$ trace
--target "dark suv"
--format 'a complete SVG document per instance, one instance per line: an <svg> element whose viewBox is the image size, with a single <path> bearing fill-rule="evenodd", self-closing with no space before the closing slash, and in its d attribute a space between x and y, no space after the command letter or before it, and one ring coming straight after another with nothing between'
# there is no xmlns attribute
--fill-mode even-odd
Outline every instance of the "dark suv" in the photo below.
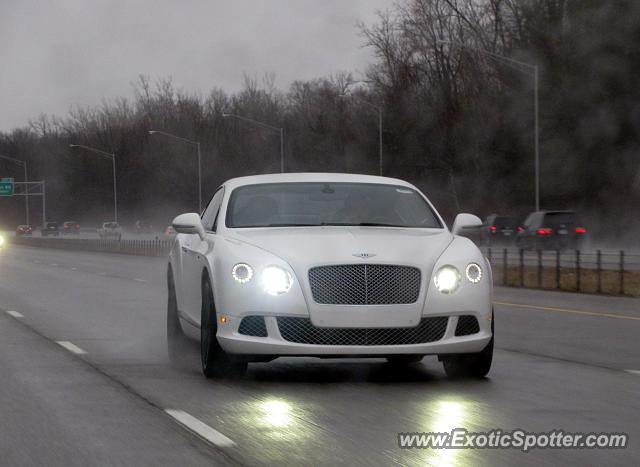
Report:
<svg viewBox="0 0 640 467"><path fill-rule="evenodd" d="M58 226L57 222L46 222L46 223L41 229L41 236L43 237L51 235L55 236L59 236L59 233Z"/></svg>
<svg viewBox="0 0 640 467"><path fill-rule="evenodd" d="M572 211L538 211L530 214L523 223L522 229L518 231L517 243L519 248L530 250L552 250L579 249L586 233L585 228L576 212Z"/></svg>

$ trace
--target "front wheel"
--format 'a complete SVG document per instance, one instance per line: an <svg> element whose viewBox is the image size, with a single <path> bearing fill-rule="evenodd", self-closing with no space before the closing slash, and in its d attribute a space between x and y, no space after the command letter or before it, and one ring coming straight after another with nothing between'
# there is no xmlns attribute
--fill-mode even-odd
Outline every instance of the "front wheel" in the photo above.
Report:
<svg viewBox="0 0 640 467"><path fill-rule="evenodd" d="M221 377L241 377L246 371L248 365L247 362L233 357L225 352L220 346L217 340L217 328L216 313L212 290L209 280L205 276L202 283L201 331L201 358L203 374L208 378Z"/></svg>
<svg viewBox="0 0 640 467"><path fill-rule="evenodd" d="M463 354L443 355L440 357L442 361L445 372L448 377L455 378L469 377L478 378L483 378L489 373L492 363L494 343L494 325L495 317L492 311L492 320L491 325L492 335L491 339L484 349L476 353Z"/></svg>

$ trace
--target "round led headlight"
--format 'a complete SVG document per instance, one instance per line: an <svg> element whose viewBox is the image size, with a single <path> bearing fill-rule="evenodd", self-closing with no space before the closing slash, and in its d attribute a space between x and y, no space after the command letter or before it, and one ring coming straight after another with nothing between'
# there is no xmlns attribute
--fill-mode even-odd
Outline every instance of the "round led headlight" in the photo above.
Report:
<svg viewBox="0 0 640 467"><path fill-rule="evenodd" d="M438 269L438 270L434 276L434 283L438 291L445 294L451 294L457 290L461 281L461 276L458 270L453 265L445 265Z"/></svg>
<svg viewBox="0 0 640 467"><path fill-rule="evenodd" d="M465 270L465 274L468 280L473 283L479 283L482 278L482 270L480 266L476 263L469 263Z"/></svg>
<svg viewBox="0 0 640 467"><path fill-rule="evenodd" d="M275 296L283 294L289 291L293 283L293 279L290 273L284 269L278 266L267 266L262 273L261 280L263 289L269 294Z"/></svg>
<svg viewBox="0 0 640 467"><path fill-rule="evenodd" d="M248 264L244 263L238 263L233 267L231 272L234 279L238 282L242 284L249 282L253 276L253 269Z"/></svg>

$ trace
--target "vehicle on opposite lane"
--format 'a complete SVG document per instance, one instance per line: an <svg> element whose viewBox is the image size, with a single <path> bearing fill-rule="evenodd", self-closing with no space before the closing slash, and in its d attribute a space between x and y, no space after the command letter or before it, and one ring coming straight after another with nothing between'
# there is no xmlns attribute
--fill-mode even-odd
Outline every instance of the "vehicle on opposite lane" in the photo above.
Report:
<svg viewBox="0 0 640 467"><path fill-rule="evenodd" d="M59 233L58 223L56 222L46 222L42 228L41 226L41 236L43 237L52 235L53 236L59 236L60 231Z"/></svg>
<svg viewBox="0 0 640 467"><path fill-rule="evenodd" d="M480 226L467 228L463 229L460 233L474 241L478 246L495 247L501 246L506 247L514 245L519 227L515 217L495 214L491 214L485 218L484 222Z"/></svg>
<svg viewBox="0 0 640 467"><path fill-rule="evenodd" d="M98 229L98 234L101 239L121 240L123 231L121 226L116 222L104 222L101 228Z"/></svg>
<svg viewBox="0 0 640 467"><path fill-rule="evenodd" d="M72 234L79 234L80 230L80 226L77 222L71 221L68 221L64 222L63 227L61 232L63 235Z"/></svg>
<svg viewBox="0 0 640 467"><path fill-rule="evenodd" d="M139 220L135 222L134 231L137 235L148 233L149 234L153 233L153 225L150 223L145 221Z"/></svg>
<svg viewBox="0 0 640 467"><path fill-rule="evenodd" d="M31 236L33 232L33 229L31 225L18 225L16 229L16 236Z"/></svg>
<svg viewBox="0 0 640 467"><path fill-rule="evenodd" d="M580 248L586 234L586 229L575 211L538 211L530 214L524 222L522 228L518 232L517 247L528 250L555 250L576 249Z"/></svg>
<svg viewBox="0 0 640 467"><path fill-rule="evenodd" d="M490 266L480 251L469 239L455 235L463 225L481 225L480 219L470 214L458 214L451 233L426 197L412 185L401 180L371 176L340 174L280 174L238 178L227 181L217 190L203 214L189 213L176 217L172 224L178 234L169 256L167 331L170 358L179 361L186 336L200 341L203 373L208 377L243 373L249 361L268 361L280 356L338 357L343 356L385 357L392 363L413 363L428 354L438 355L448 375L486 376L492 363L493 342L492 283Z"/></svg>

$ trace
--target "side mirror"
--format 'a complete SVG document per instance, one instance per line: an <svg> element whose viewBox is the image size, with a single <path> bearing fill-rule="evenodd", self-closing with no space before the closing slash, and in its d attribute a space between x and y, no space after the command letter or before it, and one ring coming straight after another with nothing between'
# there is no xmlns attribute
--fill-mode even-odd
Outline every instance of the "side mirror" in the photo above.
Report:
<svg viewBox="0 0 640 467"><path fill-rule="evenodd" d="M180 233L189 234L198 234L201 240L205 240L205 230L202 224L200 217L197 213L186 213L178 216L172 221L172 225L176 232Z"/></svg>
<svg viewBox="0 0 640 467"><path fill-rule="evenodd" d="M478 217L472 214L465 213L461 213L456 216L452 229L452 234L457 235L463 234L464 229L470 228L474 228L478 227L482 225L482 220Z"/></svg>

